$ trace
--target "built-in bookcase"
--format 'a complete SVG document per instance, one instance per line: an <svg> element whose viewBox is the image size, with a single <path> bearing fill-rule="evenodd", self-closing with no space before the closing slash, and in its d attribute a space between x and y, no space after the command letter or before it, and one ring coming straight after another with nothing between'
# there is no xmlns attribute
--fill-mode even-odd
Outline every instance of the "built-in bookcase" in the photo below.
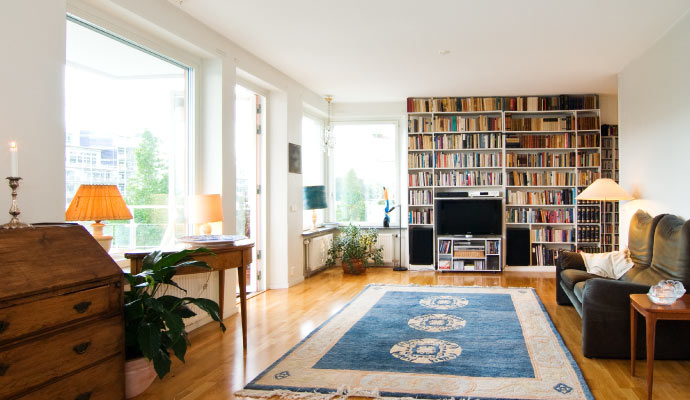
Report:
<svg viewBox="0 0 690 400"><path fill-rule="evenodd" d="M619 183L619 146L618 125L602 125L601 140L602 177L612 179ZM601 220L601 247L604 252L614 251L619 249L619 234L618 230L619 222L619 202L609 202L604 205L602 209Z"/></svg>
<svg viewBox="0 0 690 400"><path fill-rule="evenodd" d="M588 251L599 248L602 213L598 203L577 202L574 196L602 175L600 115L597 95L556 96L408 98L408 131L409 223L411 227L418 225L433 226L433 202L440 192L452 191L497 190L505 196L505 225L509 227L529 227L531 238L532 265L552 265L558 251L581 249ZM439 240L435 240L436 265L440 268Z"/></svg>

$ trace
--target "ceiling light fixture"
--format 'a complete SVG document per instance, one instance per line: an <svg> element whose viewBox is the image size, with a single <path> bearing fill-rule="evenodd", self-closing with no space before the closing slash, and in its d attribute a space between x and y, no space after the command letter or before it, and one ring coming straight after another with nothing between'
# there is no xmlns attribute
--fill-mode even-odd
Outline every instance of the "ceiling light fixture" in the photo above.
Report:
<svg viewBox="0 0 690 400"><path fill-rule="evenodd" d="M335 145L335 138L333 134L332 126L331 121L331 103L333 98L329 95L326 95L325 99L328 104L328 113L327 122L325 126L322 145L322 150L330 156L331 152Z"/></svg>
<svg viewBox="0 0 690 400"><path fill-rule="evenodd" d="M444 49L440 50L439 49L439 54L444 56L450 54L450 50Z"/></svg>

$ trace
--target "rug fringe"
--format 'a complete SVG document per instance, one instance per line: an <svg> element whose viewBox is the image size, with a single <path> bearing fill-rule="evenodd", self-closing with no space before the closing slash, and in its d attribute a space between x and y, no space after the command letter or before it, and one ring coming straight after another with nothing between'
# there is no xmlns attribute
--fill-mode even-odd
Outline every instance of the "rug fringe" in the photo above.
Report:
<svg viewBox="0 0 690 400"><path fill-rule="evenodd" d="M366 286L378 286L401 287L425 287L448 288L454 288L458 289L469 288L484 288L507 289L536 289L533 287L528 286L526 287L513 287L491 286L482 286L478 285L472 286L466 286L444 285L424 285L411 283L406 285L402 284L397 284L375 283L371 283Z"/></svg>
<svg viewBox="0 0 690 400"><path fill-rule="evenodd" d="M297 392L281 389L269 391L246 389L234 393L235 398L254 399L266 399L271 398L289 400L346 400L352 397L360 397L369 398L373 400L419 400L419 398L409 397L398 397L380 396L378 390L352 389L340 388L338 391L330 393L306 392ZM445 397L433 398L436 400L471 400L473 397L459 396L454 397Z"/></svg>

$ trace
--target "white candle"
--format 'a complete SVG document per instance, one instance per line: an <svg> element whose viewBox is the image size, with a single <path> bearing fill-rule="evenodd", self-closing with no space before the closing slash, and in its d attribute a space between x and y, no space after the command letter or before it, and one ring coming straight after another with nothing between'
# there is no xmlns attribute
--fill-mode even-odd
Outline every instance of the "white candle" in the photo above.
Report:
<svg viewBox="0 0 690 400"><path fill-rule="evenodd" d="M10 167L11 165L10 173L10 177L17 177L19 176L18 171L18 151L16 143L14 141L10 143Z"/></svg>

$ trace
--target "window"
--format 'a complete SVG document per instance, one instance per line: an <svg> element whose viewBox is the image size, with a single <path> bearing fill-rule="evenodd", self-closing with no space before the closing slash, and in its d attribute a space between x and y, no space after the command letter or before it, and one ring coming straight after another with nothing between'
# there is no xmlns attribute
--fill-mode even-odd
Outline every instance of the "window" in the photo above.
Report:
<svg viewBox="0 0 690 400"><path fill-rule="evenodd" d="M65 77L66 133L66 208L81 184L108 184L117 185L134 216L132 221L109 221L105 233L114 235L113 248L130 249L158 247L174 243L175 238L187 234L185 215L185 201L188 195L190 170L189 144L190 140L189 117L192 69L184 66L68 16Z"/></svg>
<svg viewBox="0 0 690 400"><path fill-rule="evenodd" d="M335 187L335 213L337 222L381 226L385 215L384 187L388 188L391 207L399 202L398 189L399 177L397 163L397 123L374 123L338 123L334 125L335 146L333 159ZM395 216L391 216L392 226L396 224Z"/></svg>
<svg viewBox="0 0 690 400"><path fill-rule="evenodd" d="M322 149L323 133L323 121L304 115L302 121L302 172L303 186L325 185L324 162L324 154ZM312 212L308 210L304 210L303 215L303 229L311 229L312 225ZM317 210L317 219L320 223L324 221L325 210Z"/></svg>

